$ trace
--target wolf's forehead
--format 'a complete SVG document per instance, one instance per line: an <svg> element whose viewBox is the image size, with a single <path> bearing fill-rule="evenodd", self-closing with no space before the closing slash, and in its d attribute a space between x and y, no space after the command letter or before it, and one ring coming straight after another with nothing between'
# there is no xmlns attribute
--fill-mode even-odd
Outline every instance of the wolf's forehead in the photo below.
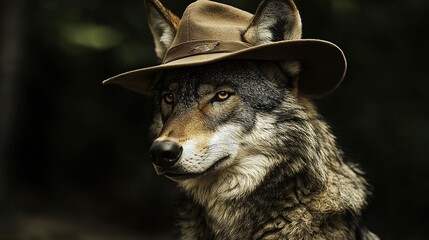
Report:
<svg viewBox="0 0 429 240"><path fill-rule="evenodd" d="M189 83L183 83L181 84L177 82L171 82L168 87L164 89L178 93L185 93L192 94L198 96L203 96L209 94L213 92L218 88L217 84L209 83L199 83L195 84Z"/></svg>
<svg viewBox="0 0 429 240"><path fill-rule="evenodd" d="M212 93L217 87L217 83L206 83L200 79L181 79L177 77L169 81L164 83L163 91L172 91L176 94L182 96L182 98L199 98L208 94Z"/></svg>
<svg viewBox="0 0 429 240"><path fill-rule="evenodd" d="M197 89L201 85L210 85L214 86L239 84L239 82L249 78L249 75L256 70L248 62L242 61L228 61L215 63L207 65L198 66L187 68L167 70L163 74L161 81L163 81L163 87L168 87L175 83L182 88L185 87L190 87L193 89Z"/></svg>
<svg viewBox="0 0 429 240"><path fill-rule="evenodd" d="M195 90L200 89L203 91L209 88L218 86L224 84L234 84L232 73L224 72L223 73L210 71L211 72L204 72L198 71L202 69L181 69L183 70L170 71L165 73L162 80L164 88L173 88L175 90L186 90L193 89Z"/></svg>

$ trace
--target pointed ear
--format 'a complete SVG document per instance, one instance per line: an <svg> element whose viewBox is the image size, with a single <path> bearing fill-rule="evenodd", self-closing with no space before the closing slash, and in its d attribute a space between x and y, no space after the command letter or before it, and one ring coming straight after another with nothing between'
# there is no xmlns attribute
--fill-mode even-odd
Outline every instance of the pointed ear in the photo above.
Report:
<svg viewBox="0 0 429 240"><path fill-rule="evenodd" d="M248 29L244 33L243 38L249 43L253 45L259 45L277 41L301 39L302 33L302 27L300 15L296 6L293 0L263 0L259 6ZM290 61L279 61L278 64L285 78L280 78L284 81L286 80L291 89L297 94L299 89L298 82L299 75L301 71L301 62L289 60Z"/></svg>
<svg viewBox="0 0 429 240"><path fill-rule="evenodd" d="M276 41L300 39L302 34L302 28L300 15L293 0L263 0L259 6L249 27L243 35L244 39L249 43L253 45L258 45Z"/></svg>
<svg viewBox="0 0 429 240"><path fill-rule="evenodd" d="M161 61L163 59L166 52L171 45L175 37L178 26L180 19L161 4L159 0L145 0L145 4L149 26L151 30L154 39L155 45L155 50L158 57Z"/></svg>

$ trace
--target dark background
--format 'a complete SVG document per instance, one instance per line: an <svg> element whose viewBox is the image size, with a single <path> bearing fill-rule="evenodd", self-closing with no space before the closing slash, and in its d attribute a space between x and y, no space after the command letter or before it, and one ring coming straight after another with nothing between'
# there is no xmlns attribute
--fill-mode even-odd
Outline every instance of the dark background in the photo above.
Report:
<svg viewBox="0 0 429 240"><path fill-rule="evenodd" d="M144 12L144 0L4 0L0 6L0 58L0 239L170 239L174 223L175 184L162 177L156 176L148 158L148 143L146 137L151 116L151 101L145 97L116 86L103 87L100 81L123 71L157 64ZM428 239L429 213L429 106L428 40L429 0L296 0L303 19L304 38L322 38L338 44L345 52L349 62L348 74L342 86L332 95L316 102L321 112L331 124L335 133L348 156L361 164L374 190L365 217L369 227L384 239ZM259 1L227 0L223 1L251 12L255 11ZM191 1L165 0L165 4L179 16Z"/></svg>

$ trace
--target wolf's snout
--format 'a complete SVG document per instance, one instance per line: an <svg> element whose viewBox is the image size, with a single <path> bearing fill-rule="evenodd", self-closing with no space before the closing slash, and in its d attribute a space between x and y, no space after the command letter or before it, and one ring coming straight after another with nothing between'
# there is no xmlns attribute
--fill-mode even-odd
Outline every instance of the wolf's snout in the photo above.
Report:
<svg viewBox="0 0 429 240"><path fill-rule="evenodd" d="M153 163L158 166L165 168L169 168L173 166L178 160L180 157L182 153L182 147L178 144L172 141L164 140L166 141L155 141L150 148L150 151Z"/></svg>

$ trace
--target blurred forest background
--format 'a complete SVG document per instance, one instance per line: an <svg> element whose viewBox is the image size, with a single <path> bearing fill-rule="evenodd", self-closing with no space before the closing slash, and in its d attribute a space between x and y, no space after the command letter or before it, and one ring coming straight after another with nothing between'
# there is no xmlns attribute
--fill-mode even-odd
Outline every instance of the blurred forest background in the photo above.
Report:
<svg viewBox="0 0 429 240"><path fill-rule="evenodd" d="M151 116L151 100L116 86L103 87L100 81L124 71L157 64L152 40L145 17L143 0L108 1L104 0L3 0L0 8L0 239L29 239L33 240L58 239L172 239L174 226L175 200L175 184L162 177L156 176L148 157L147 134ZM362 165L373 188L365 218L369 228L385 239L429 239L429 104L429 33L429 0L296 0L303 19L304 38L322 38L338 44L345 52L349 62L349 71L343 84L334 94L316 102L321 112L332 125L335 133L348 156ZM254 13L259 0L224 0L224 2ZM190 0L164 0L163 3L180 16Z"/></svg>

